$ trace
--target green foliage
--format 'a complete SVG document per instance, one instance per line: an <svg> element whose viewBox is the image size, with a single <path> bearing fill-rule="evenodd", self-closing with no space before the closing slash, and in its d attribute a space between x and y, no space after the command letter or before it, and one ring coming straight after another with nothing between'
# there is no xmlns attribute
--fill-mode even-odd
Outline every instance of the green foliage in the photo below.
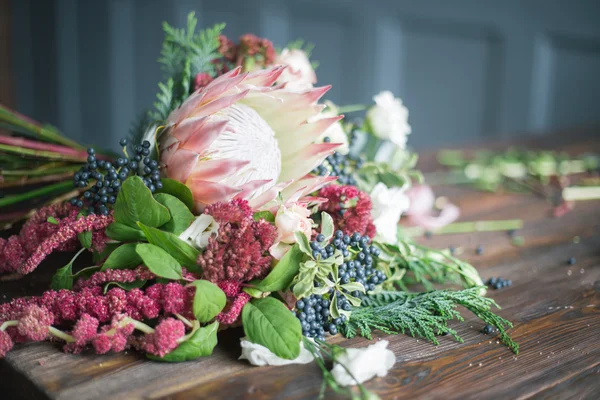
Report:
<svg viewBox="0 0 600 400"><path fill-rule="evenodd" d="M204 327L196 328L188 339L180 343L177 348L161 358L153 355L147 354L148 358L156 361L171 362L178 362L191 361L201 357L210 356L217 343L217 335L219 323L215 321L211 324Z"/></svg>
<svg viewBox="0 0 600 400"><path fill-rule="evenodd" d="M499 307L493 300L480 295L481 286L459 291L443 290L421 293L393 292L383 292L365 297L360 307L353 309L350 319L342 329L345 336L349 338L359 334L370 339L372 330L377 329L389 334L402 333L407 333L414 337L422 337L438 345L436 336L446 332L452 334L459 342L463 341L454 330L447 326L448 321L455 319L461 321L465 320L455 308L460 305L466 308L487 324L493 325L499 330L500 340L510 348L513 352L518 353L518 344L514 342L506 332L506 328L512 328L512 323L498 316L490 310L492 306Z"/></svg>
<svg viewBox="0 0 600 400"><path fill-rule="evenodd" d="M196 265L196 261L200 253L198 250L182 240L177 236L169 232L166 232L156 228L148 227L140 223L139 226L149 243L161 248L174 258L178 262L192 272L200 272L200 268Z"/></svg>
<svg viewBox="0 0 600 400"><path fill-rule="evenodd" d="M196 287L193 304L193 311L194 315L199 322L204 323L211 321L214 318L222 311L226 304L226 295L218 286L206 280L196 280L190 284Z"/></svg>
<svg viewBox="0 0 600 400"><path fill-rule="evenodd" d="M195 205L191 191L186 185L182 183L172 179L166 178L162 178L161 180L163 187L157 190L157 193L165 193L173 196L177 198L183 202L187 206L190 211L193 211Z"/></svg>
<svg viewBox="0 0 600 400"><path fill-rule="evenodd" d="M114 208L114 221L123 224L135 229L139 228L136 223L140 222L147 226L156 227L162 226L170 220L171 216L168 209L154 198L150 190L145 185L139 176L131 176L124 181L118 195Z"/></svg>
<svg viewBox="0 0 600 400"><path fill-rule="evenodd" d="M101 271L104 271L108 269L133 269L142 263L141 257L137 254L136 249L136 243L127 243L120 246L113 251L108 257L102 266Z"/></svg>
<svg viewBox="0 0 600 400"><path fill-rule="evenodd" d="M181 266L177 260L164 250L161 248L152 244L138 244L135 249L137 253L141 258L145 266L158 277L174 280L178 280L182 279L182 271Z"/></svg>
<svg viewBox="0 0 600 400"><path fill-rule="evenodd" d="M153 196L157 201L165 206L169 211L171 218L168 222L161 226L160 229L164 231L179 235L185 231L190 225L194 219L194 215L192 213L184 203L176 197L165 193L158 193Z"/></svg>
<svg viewBox="0 0 600 400"><path fill-rule="evenodd" d="M305 257L304 253L300 249L298 244L296 244L288 251L269 273L262 281L257 281L252 283L255 288L263 292L272 292L287 289L298 272L301 264Z"/></svg>

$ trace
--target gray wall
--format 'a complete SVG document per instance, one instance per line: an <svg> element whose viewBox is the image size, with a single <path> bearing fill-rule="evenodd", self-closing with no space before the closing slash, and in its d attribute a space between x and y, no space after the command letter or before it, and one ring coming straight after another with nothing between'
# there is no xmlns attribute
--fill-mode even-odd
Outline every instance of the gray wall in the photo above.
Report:
<svg viewBox="0 0 600 400"><path fill-rule="evenodd" d="M227 22L226 35L233 37L249 32L268 37L278 46L300 37L315 44L314 59L322 63L317 71L320 84L334 84L328 98L339 104L368 102L378 90L389 89L402 98L409 108L413 134L408 143L421 148L511 135L600 122L600 1L567 0L422 0L418 1L382 0L245 0L12 0L16 99L18 109L39 119L55 123L75 138L101 145L114 144L128 129L136 114L153 102L161 72L156 63L162 39L161 20L183 26L188 11L195 10L202 26L220 22Z"/></svg>

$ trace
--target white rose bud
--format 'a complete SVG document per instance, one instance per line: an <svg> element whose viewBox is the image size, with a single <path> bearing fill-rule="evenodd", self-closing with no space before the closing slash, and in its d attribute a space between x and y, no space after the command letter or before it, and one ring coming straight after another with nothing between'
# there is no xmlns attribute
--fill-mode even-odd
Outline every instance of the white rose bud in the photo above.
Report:
<svg viewBox="0 0 600 400"><path fill-rule="evenodd" d="M402 149L406 148L407 135L411 134L411 128L408 122L408 110L402 103L401 99L395 98L391 92L387 91L383 91L373 97L375 105L369 108L366 115L368 123L373 134L379 138L389 140Z"/></svg>
<svg viewBox="0 0 600 400"><path fill-rule="evenodd" d="M292 50L285 48L277 58L275 62L277 64L286 65L287 67L283 72L277 82L278 84L287 83L286 88L293 90L299 91L311 89L317 81L317 78L314 70L306 53L299 49L292 49Z"/></svg>
<svg viewBox="0 0 600 400"><path fill-rule="evenodd" d="M387 349L388 341L382 340L365 348L348 348L344 354L340 355L331 372L339 385L346 386L355 385L366 381L376 376L383 377L387 375L389 369L391 369L395 363L395 355L391 350ZM348 372L352 373L352 377Z"/></svg>
<svg viewBox="0 0 600 400"><path fill-rule="evenodd" d="M275 225L277 229L279 241L288 244L294 244L296 241L295 232L301 232L310 238L312 230L312 221L310 218L310 212L308 209L297 204L294 204L290 207L281 206L278 211L275 218Z"/></svg>
<svg viewBox="0 0 600 400"><path fill-rule="evenodd" d="M206 247L211 236L214 235L216 236L219 228L219 225L211 215L203 214L196 218L188 228L184 232L179 235L180 239L197 248L202 249Z"/></svg>
<svg viewBox="0 0 600 400"><path fill-rule="evenodd" d="M296 359L290 360L278 357L267 348L261 345L250 342L246 338L242 338L241 343L242 353L239 359L247 359L252 365L259 366L264 366L268 365L273 366L277 366L293 364L306 364L312 362L314 359L313 355L305 348L302 342L300 344L301 350L299 355Z"/></svg>

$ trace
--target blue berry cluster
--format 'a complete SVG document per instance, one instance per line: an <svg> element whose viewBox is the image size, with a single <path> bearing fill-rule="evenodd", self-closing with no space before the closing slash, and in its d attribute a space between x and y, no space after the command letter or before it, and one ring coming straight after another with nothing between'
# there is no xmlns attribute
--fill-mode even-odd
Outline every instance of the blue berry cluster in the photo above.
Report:
<svg viewBox="0 0 600 400"><path fill-rule="evenodd" d="M339 279L341 284L356 282L362 284L367 291L372 291L386 280L385 274L375 268L375 260L380 254L380 250L370 244L371 238L355 233L351 235L346 235L339 229L334 235L330 243L326 243L324 234L318 234L315 241L309 242L313 253L313 257L328 258L332 256L336 249L342 252L344 259L338 270L338 277L329 276L330 279L335 280ZM296 314L302 323L303 335L307 337L313 337L321 339L325 332L335 335L338 330L338 326L347 321L344 315L333 320L329 314L330 299L335 295L333 287L328 292L322 296L313 294L309 297L298 301L296 305ZM343 293L335 293L338 310L351 311L351 305L343 294L349 294L360 299L365 295L359 291L346 292L342 288Z"/></svg>
<svg viewBox="0 0 600 400"><path fill-rule="evenodd" d="M331 318L329 310L330 301L323 296L314 294L296 302L296 315L301 323L303 335L310 338L314 338L325 341L325 332L334 335L338 333L338 326L346 322L346 316L342 315L336 319Z"/></svg>
<svg viewBox="0 0 600 400"><path fill-rule="evenodd" d="M133 157L119 158L113 163L103 160L97 160L95 148L89 148L87 162L74 176L74 187L79 188L90 187L80 197L71 199L71 204L80 208L87 207L87 212L91 214L97 213L106 216L109 212L109 207L114 204L122 183L131 175L139 175L143 180L146 186L153 192L162 188L158 163L150 158L150 141L145 141L141 144L132 146L134 153ZM128 143L127 139L121 139L120 143L125 149Z"/></svg>
<svg viewBox="0 0 600 400"><path fill-rule="evenodd" d="M329 175L338 177L338 183L345 185L352 185L356 186L357 183L353 173L363 165L364 161L361 157L357 157L352 155L343 155L335 151L332 155L328 156L324 162L314 170L312 172L317 175L324 176ZM325 137L323 142L330 142L330 137Z"/></svg>
<svg viewBox="0 0 600 400"><path fill-rule="evenodd" d="M512 285L512 281L511 280L507 280L501 277L492 277L487 281L487 285L497 290L503 288L503 287L507 287Z"/></svg>

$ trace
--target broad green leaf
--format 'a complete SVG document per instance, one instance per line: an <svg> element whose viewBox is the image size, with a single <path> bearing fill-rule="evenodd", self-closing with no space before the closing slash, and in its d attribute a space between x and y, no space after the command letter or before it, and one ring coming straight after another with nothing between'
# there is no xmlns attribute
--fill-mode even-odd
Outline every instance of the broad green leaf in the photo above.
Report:
<svg viewBox="0 0 600 400"><path fill-rule="evenodd" d="M355 282L348 282L350 283L340 285L342 288L349 292L356 291L358 291L364 293L366 292L364 287L361 283Z"/></svg>
<svg viewBox="0 0 600 400"><path fill-rule="evenodd" d="M152 244L147 244L137 244L136 249L137 254L141 257L144 265L153 273L157 276L173 280L177 280L182 279L182 271L181 266L177 260L164 250L161 248Z"/></svg>
<svg viewBox="0 0 600 400"><path fill-rule="evenodd" d="M55 217L51 216L50 215L47 219L47 223L48 222L55 225L59 225L59 223L56 219Z"/></svg>
<svg viewBox="0 0 600 400"><path fill-rule="evenodd" d="M178 362L191 361L201 357L210 356L217 343L217 334L219 323L216 321L211 324L197 329L193 335L187 340L182 343L175 349L161 358L153 355L147 354L148 358L156 361L171 362Z"/></svg>
<svg viewBox="0 0 600 400"><path fill-rule="evenodd" d="M321 232L325 237L325 242L329 242L329 240L333 237L334 231L334 222L332 218L328 213L322 211L321 216Z"/></svg>
<svg viewBox="0 0 600 400"><path fill-rule="evenodd" d="M77 235L78 239L83 247L87 249L91 248L92 244L92 232L90 231L86 231L82 232Z"/></svg>
<svg viewBox="0 0 600 400"><path fill-rule="evenodd" d="M295 236L297 244L298 244L300 249L303 253L308 255L312 257L312 251L307 237L301 232L294 232Z"/></svg>
<svg viewBox="0 0 600 400"><path fill-rule="evenodd" d="M226 303L226 295L218 286L206 280L196 280L190 284L196 287L193 304L193 311L194 315L199 322L203 323L211 321L214 318L222 311Z"/></svg>
<svg viewBox="0 0 600 400"><path fill-rule="evenodd" d="M124 282L111 282L107 283L104 287L104 294L106 294L110 288L112 286L116 286L121 288L127 291L129 291L133 289L137 289L142 287L146 284L147 280L137 280L133 282L122 283Z"/></svg>
<svg viewBox="0 0 600 400"><path fill-rule="evenodd" d="M160 229L164 231L170 232L176 235L180 234L188 228L193 220L194 216L183 202L171 195L164 193L159 193L154 196L157 201L165 206L169 211L171 218L168 222L161 226Z"/></svg>
<svg viewBox="0 0 600 400"><path fill-rule="evenodd" d="M262 299L254 299L245 305L242 312L242 320L245 333L251 342L262 345L266 347L279 357L286 359L294 359L300 355L300 345L302 334L300 322L283 303L272 297L267 297Z"/></svg>
<svg viewBox="0 0 600 400"><path fill-rule="evenodd" d="M128 243L120 246L113 251L106 260L102 266L102 271L109 269L133 269L142 264L142 258L137 254L136 249L137 243Z"/></svg>
<svg viewBox="0 0 600 400"><path fill-rule="evenodd" d="M140 241L145 240L144 234L140 230L136 228L131 227L118 222L113 222L107 227L106 232L107 236L114 240L125 242L134 241Z"/></svg>
<svg viewBox="0 0 600 400"><path fill-rule="evenodd" d="M57 270L53 276L51 280L51 286L50 284L52 290L59 290L64 289L71 290L73 285L73 281L72 268L73 260L67 264L63 267Z"/></svg>
<svg viewBox="0 0 600 400"><path fill-rule="evenodd" d="M164 232L159 229L146 226L140 223L138 225L144 234L148 242L163 249L191 272L201 272L199 267L197 266L196 261L200 253L198 250L182 240L177 236L169 232Z"/></svg>
<svg viewBox="0 0 600 400"><path fill-rule="evenodd" d="M87 279L92 275L97 272L101 270L101 266L89 266L91 267L87 267L80 270L76 273L72 275L74 279L77 278L82 278Z"/></svg>
<svg viewBox="0 0 600 400"><path fill-rule="evenodd" d="M298 272L300 264L304 259L305 255L300 249L298 244L295 244L282 258L265 278L254 286L264 292L275 292L275 291L287 289Z"/></svg>
<svg viewBox="0 0 600 400"><path fill-rule="evenodd" d="M115 221L136 229L138 221L148 226L158 227L163 225L169 221L171 217L167 208L154 199L150 190L145 185L139 176L131 176L124 181L118 195L114 208L114 215Z"/></svg>
<svg viewBox="0 0 600 400"><path fill-rule="evenodd" d="M334 292L333 296L330 300L330 309L329 309L331 317L334 319L340 317L340 313L337 304L337 292Z"/></svg>
<svg viewBox="0 0 600 400"><path fill-rule="evenodd" d="M269 211L260 211L253 214L253 219L256 221L260 221L258 220L263 219L268 222L273 223L275 222L275 216Z"/></svg>
<svg viewBox="0 0 600 400"><path fill-rule="evenodd" d="M262 298L266 297L271 293L269 292L264 292L260 289L249 286L243 287L243 291L251 296L251 297L256 298ZM249 284L253 284L252 280Z"/></svg>
<svg viewBox="0 0 600 400"><path fill-rule="evenodd" d="M161 180L163 187L156 192L161 193L165 193L173 196L177 198L181 201L187 206L190 211L193 211L195 206L192 193L190 189L184 184L180 182L167 178L162 178Z"/></svg>
<svg viewBox="0 0 600 400"><path fill-rule="evenodd" d="M99 253L97 252L93 252L93 254L92 259L95 264L99 264L107 258L115 249L121 245L121 243L106 243L105 247L103 251Z"/></svg>

